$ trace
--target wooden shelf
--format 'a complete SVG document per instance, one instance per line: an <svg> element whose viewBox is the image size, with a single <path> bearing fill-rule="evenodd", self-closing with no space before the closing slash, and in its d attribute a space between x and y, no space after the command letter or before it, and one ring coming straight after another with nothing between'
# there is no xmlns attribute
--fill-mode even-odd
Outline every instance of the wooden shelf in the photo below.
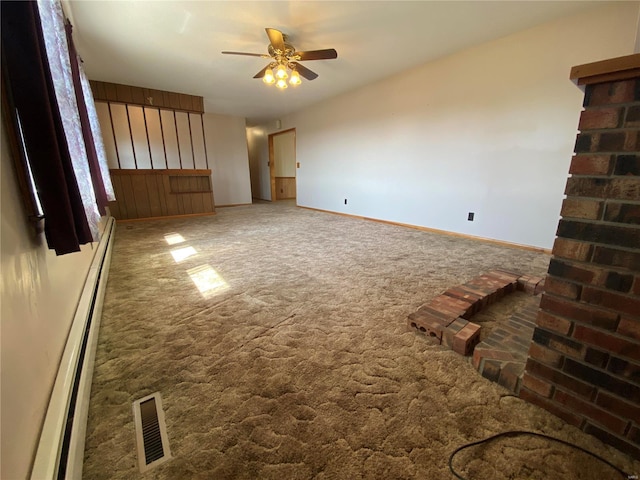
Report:
<svg viewBox="0 0 640 480"><path fill-rule="evenodd" d="M578 85L584 85L621 80L637 77L640 77L640 54L634 54L576 66L571 69L570 78Z"/></svg>

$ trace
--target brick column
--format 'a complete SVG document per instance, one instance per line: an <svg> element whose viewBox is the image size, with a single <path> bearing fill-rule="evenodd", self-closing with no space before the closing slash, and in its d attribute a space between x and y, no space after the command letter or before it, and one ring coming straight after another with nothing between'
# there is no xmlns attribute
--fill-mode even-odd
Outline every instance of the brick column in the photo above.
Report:
<svg viewBox="0 0 640 480"><path fill-rule="evenodd" d="M571 163L555 244L524 376L520 397L540 406L624 452L640 459L640 54L576 67L571 76L585 86L584 110L581 115L574 156Z"/></svg>

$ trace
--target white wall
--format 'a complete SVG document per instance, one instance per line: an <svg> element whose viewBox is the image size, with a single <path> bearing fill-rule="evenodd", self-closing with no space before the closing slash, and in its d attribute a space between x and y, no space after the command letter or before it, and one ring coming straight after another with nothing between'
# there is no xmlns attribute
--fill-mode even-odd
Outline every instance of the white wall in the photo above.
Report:
<svg viewBox="0 0 640 480"><path fill-rule="evenodd" d="M81 252L58 257L48 249L43 235L36 237L29 229L16 182L11 158L8 150L5 129L2 123L1 161L0 271L1 313L0 319L1 345L0 379L1 387L0 405L1 419L1 464L0 477L4 479L22 479L28 476L38 440L41 426L66 339L95 249L91 245L83 246Z"/></svg>
<svg viewBox="0 0 640 480"><path fill-rule="evenodd" d="M583 95L568 79L571 66L634 53L638 2L601 7L468 49L304 110L283 119L282 129L297 128L298 205L439 229L551 249L554 238ZM475 222L467 222L467 212L476 212Z"/></svg>
<svg viewBox="0 0 640 480"><path fill-rule="evenodd" d="M246 132L246 123L244 117L237 117L207 113L204 113L204 128L209 165L212 170L214 200L216 206L250 204L252 200Z"/></svg>

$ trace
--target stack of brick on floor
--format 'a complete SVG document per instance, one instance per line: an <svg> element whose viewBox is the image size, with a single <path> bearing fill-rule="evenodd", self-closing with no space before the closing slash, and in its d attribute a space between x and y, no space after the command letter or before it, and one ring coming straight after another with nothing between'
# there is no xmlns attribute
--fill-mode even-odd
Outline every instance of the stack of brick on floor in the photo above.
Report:
<svg viewBox="0 0 640 480"><path fill-rule="evenodd" d="M452 287L423 306L408 317L408 325L432 337L437 343L445 345L461 355L471 355L480 338L480 325L470 322L469 318L482 309L500 299L505 295L518 289L527 291L531 293L538 293L543 287L543 278L526 276L505 270L497 269L456 287Z"/></svg>
<svg viewBox="0 0 640 480"><path fill-rule="evenodd" d="M498 383L516 394L519 392L530 345L533 335L541 297L535 296L530 299L526 306L511 316L508 320L492 331L490 335L476 346L473 353L473 365L485 378ZM529 293L537 294L534 290Z"/></svg>

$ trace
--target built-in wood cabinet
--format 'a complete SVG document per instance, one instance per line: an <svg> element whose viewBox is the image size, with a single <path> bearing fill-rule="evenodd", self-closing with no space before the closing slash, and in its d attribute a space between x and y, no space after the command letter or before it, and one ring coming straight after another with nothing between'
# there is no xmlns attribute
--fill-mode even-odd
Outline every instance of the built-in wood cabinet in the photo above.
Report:
<svg viewBox="0 0 640 480"><path fill-rule="evenodd" d="M291 199L296 198L296 177L275 177L276 198L277 200L286 199Z"/></svg>
<svg viewBox="0 0 640 480"><path fill-rule="evenodd" d="M211 185L211 170L207 169L176 170L172 169L110 169L116 200L109 203L111 214L118 220L150 218L171 216L215 214L214 201Z"/></svg>

